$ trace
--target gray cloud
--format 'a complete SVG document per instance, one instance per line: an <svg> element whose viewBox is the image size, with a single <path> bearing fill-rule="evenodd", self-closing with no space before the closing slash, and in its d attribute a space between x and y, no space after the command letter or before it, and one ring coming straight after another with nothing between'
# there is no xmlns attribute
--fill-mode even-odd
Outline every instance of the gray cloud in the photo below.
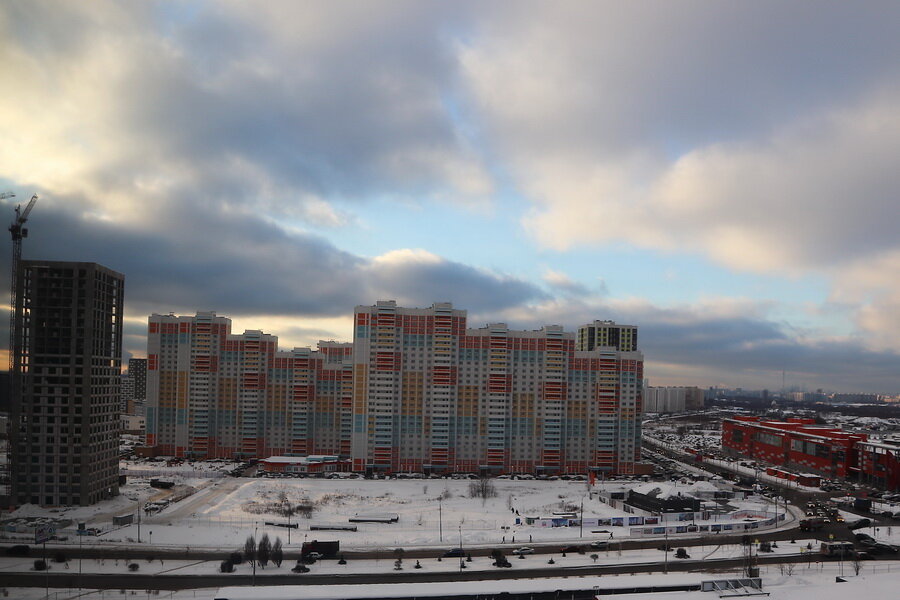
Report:
<svg viewBox="0 0 900 600"><path fill-rule="evenodd" d="M453 299L473 309L495 310L546 297L539 287L516 278L494 274L428 254L427 261L415 260L415 253L391 255L391 259L372 260L341 251L323 239L310 235L290 234L257 218L205 211L205 207L185 206L166 228L156 230L130 228L96 219L84 218L53 206L42 206L43 211L35 210L30 220L31 234L26 243L25 258L63 260L71 257L98 262L126 274L126 302L131 315L173 311L217 310L230 315L264 314L298 316L343 316L351 313L354 305L392 297L406 304L427 305L436 300Z"/></svg>

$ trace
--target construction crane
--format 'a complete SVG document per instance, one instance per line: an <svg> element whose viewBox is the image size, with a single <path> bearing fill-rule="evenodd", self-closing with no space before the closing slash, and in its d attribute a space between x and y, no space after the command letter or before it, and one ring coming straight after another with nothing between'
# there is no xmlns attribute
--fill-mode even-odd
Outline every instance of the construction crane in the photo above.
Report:
<svg viewBox="0 0 900 600"><path fill-rule="evenodd" d="M12 374L14 367L14 357L16 353L15 342L15 315L17 292L17 276L22 250L22 241L28 234L28 229L23 227L38 198L35 193L23 211L20 204L15 209L15 219L8 229L12 235L13 246L11 276L11 294L9 332L10 339L9 348L9 370ZM0 195L0 199L15 197L12 193Z"/></svg>

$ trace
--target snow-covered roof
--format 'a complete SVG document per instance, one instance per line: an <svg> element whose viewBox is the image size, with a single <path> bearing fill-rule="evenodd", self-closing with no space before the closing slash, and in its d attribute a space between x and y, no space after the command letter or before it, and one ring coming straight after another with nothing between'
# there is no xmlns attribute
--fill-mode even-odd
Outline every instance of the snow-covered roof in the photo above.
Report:
<svg viewBox="0 0 900 600"><path fill-rule="evenodd" d="M261 462L268 463L297 464L302 464L326 462L337 462L340 458L335 455L312 455L303 457L293 456L274 456L261 460Z"/></svg>

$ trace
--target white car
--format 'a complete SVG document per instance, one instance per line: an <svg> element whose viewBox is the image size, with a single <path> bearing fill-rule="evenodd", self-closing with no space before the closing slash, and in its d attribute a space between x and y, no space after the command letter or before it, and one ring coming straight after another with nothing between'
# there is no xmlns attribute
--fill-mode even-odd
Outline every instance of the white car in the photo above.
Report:
<svg viewBox="0 0 900 600"><path fill-rule="evenodd" d="M532 554L536 551L530 547L520 547L512 551L512 554L517 555L521 555Z"/></svg>

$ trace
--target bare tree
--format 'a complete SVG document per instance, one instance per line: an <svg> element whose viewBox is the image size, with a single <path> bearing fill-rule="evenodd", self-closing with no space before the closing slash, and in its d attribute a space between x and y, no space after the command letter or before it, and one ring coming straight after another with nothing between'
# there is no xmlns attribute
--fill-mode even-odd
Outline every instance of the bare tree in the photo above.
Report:
<svg viewBox="0 0 900 600"><path fill-rule="evenodd" d="M492 479L486 476L481 476L478 480L470 483L469 490L469 496L472 498L482 498L482 504L484 504L488 498L492 498L497 496L496 488Z"/></svg>

